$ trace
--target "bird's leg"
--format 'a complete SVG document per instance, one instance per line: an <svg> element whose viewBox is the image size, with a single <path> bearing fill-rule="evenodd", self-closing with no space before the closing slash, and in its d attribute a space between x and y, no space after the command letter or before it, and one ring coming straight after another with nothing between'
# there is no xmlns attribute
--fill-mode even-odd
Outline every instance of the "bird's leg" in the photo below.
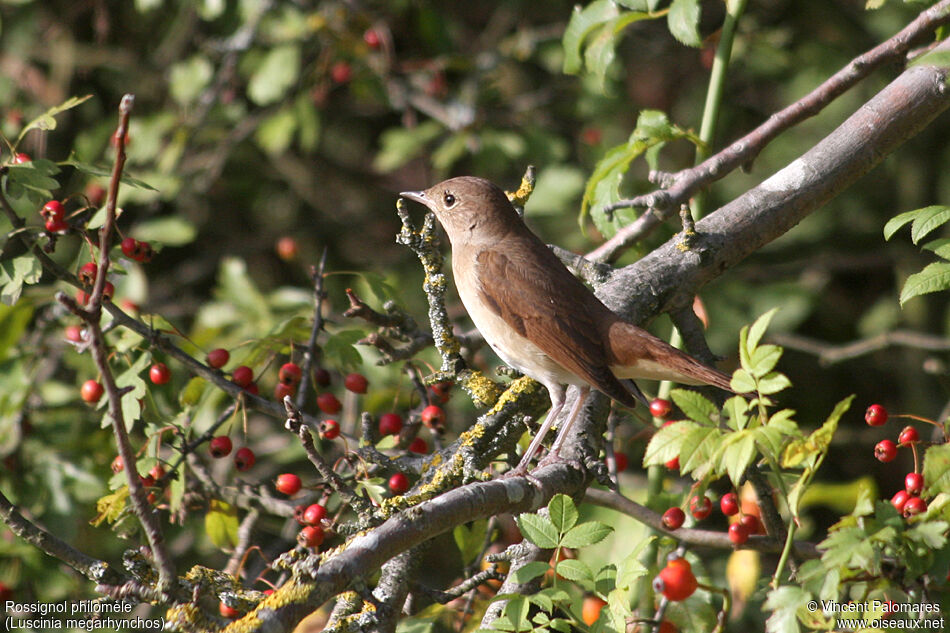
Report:
<svg viewBox="0 0 950 633"><path fill-rule="evenodd" d="M590 386L579 387L579 393L572 407L569 415L563 427L559 428L557 436L551 450L551 456L557 456L567 436L568 431L574 422L590 392Z"/></svg>
<svg viewBox="0 0 950 633"><path fill-rule="evenodd" d="M556 384L547 385L552 404L550 410L539 430L529 445L517 467L510 474L523 474L527 472L527 467L531 460L537 453L545 436L560 413L564 405L566 388L562 385Z"/></svg>

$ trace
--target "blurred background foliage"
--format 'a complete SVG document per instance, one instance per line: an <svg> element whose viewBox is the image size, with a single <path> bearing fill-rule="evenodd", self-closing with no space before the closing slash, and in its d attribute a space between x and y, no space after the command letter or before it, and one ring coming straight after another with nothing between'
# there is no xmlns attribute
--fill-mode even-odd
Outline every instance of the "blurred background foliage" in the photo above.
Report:
<svg viewBox="0 0 950 633"><path fill-rule="evenodd" d="M722 2L702 2L701 46L687 47L672 37L664 20L642 20L627 26L611 60L596 73L565 74L563 37L574 3L557 0L323 2L144 0L5 0L0 6L0 131L12 142L27 121L74 95L93 98L60 115L54 132L30 132L17 150L51 160L110 165L117 106L122 93L136 94L127 172L155 188L122 189L120 227L126 234L155 241L161 252L146 270L132 264L117 292L188 332L197 347L232 346L273 333L271 350L283 351L287 337L305 332L310 299L308 266L328 249L330 318L343 330L344 288L352 286L376 306L391 297L422 321L425 313L419 266L410 252L396 245L395 192L424 187L451 175L474 174L514 189L528 164L538 166L539 185L525 212L544 240L582 252L598 244L602 236L589 221L578 230L581 194L595 164L608 149L626 141L642 109L659 109L681 128L697 129L718 28L723 18ZM772 328L834 345L899 329L944 335L950 325L945 296L931 295L898 307L902 280L932 259L905 239L883 240L882 225L896 213L950 199L950 172L945 167L949 121L944 116L859 183L711 286L702 295L711 318L710 343L715 352L733 355L738 328L773 306L781 306ZM801 96L860 53L891 36L919 12L921 4L893 2L873 11L854 0L767 0L752 2L740 25L718 136L720 147ZM826 476L846 482L873 471L888 492L908 464L873 462L872 447L882 437L861 420L862 403L880 402L892 409L936 418L946 406L946 355L908 348L889 348L826 367L812 354L788 350L781 368L796 385L786 398L804 425L816 423L847 393L859 396L839 435L838 459L828 459ZM24 404L10 395L42 376L47 415L33 466L59 447L62 458L20 482L18 490L47 490L30 508L46 520L69 516L60 535L82 546L98 547L85 504L100 494L112 451L107 434L84 434L75 418L69 379L89 371L88 359L65 359L76 374L9 373L7 415ZM707 208L715 209L800 155L901 71L895 66L877 72L822 113L773 142L746 173L735 174L711 187ZM64 165L55 198L96 199L106 181ZM690 165L694 147L681 140L659 154L659 168L672 172ZM26 566L47 564L39 552L9 539L3 555ZM649 190L646 163L634 163L621 191L631 194ZM64 354L37 329L18 329L39 354ZM673 222L620 261L627 264L677 231ZM64 264L80 260L82 247L64 242L55 255ZM378 384L406 383L395 371L365 368ZM300 253L283 259L275 248L281 236L293 236ZM274 438L268 450L276 461L289 460L287 440ZM31 306L49 302L50 288L27 292ZM20 201L18 212L38 224L34 204ZM341 369L360 360L343 351L334 363Z"/></svg>

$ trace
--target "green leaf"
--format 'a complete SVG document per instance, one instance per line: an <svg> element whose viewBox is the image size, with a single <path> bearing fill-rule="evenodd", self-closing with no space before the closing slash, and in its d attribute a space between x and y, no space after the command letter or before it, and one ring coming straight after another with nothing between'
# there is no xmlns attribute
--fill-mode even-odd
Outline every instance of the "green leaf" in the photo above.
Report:
<svg viewBox="0 0 950 633"><path fill-rule="evenodd" d="M748 371L739 367L734 373L729 385L736 393L748 393L756 391L756 382Z"/></svg>
<svg viewBox="0 0 950 633"><path fill-rule="evenodd" d="M300 148L305 152L312 152L316 149L320 139L322 128L320 113L314 105L312 100L309 94L305 93L299 96L295 103L295 112L299 129L298 136Z"/></svg>
<svg viewBox="0 0 950 633"><path fill-rule="evenodd" d="M755 377L760 378L772 371L778 363L782 355L783 351L781 347L774 345L760 345L751 351L749 360L750 364L749 370Z"/></svg>
<svg viewBox="0 0 950 633"><path fill-rule="evenodd" d="M945 290L950 288L950 263L944 262L936 262L928 265L921 272L910 275L905 282L900 297L900 304L902 305L914 297L921 295Z"/></svg>
<svg viewBox="0 0 950 633"><path fill-rule="evenodd" d="M286 94L287 90L297 82L300 70L300 48L294 44L285 44L274 48L267 53L260 65L250 78L247 91L248 96L256 105L265 106L278 102Z"/></svg>
<svg viewBox="0 0 950 633"><path fill-rule="evenodd" d="M950 261L950 238L939 238L922 245L922 249L933 251L937 256Z"/></svg>
<svg viewBox="0 0 950 633"><path fill-rule="evenodd" d="M581 51L584 41L590 33L602 24L618 15L618 10L615 4L609 0L597 0L583 8L576 4L562 39L562 46L564 50L564 56L563 71L568 74L578 74L582 67Z"/></svg>
<svg viewBox="0 0 950 633"><path fill-rule="evenodd" d="M575 548L585 547L600 542L613 531L613 527L597 521L589 521L575 526L565 533L559 544L564 547Z"/></svg>
<svg viewBox="0 0 950 633"><path fill-rule="evenodd" d="M285 107L263 120L256 130L254 136L255 141L268 155L275 156L284 153L292 143L297 127L297 118L293 108Z"/></svg>
<svg viewBox="0 0 950 633"><path fill-rule="evenodd" d="M805 609L808 602L813 596L800 587L787 585L778 588L770 592L763 609L772 613L766 622L766 633L800 633L800 628L797 615L799 610Z"/></svg>
<svg viewBox="0 0 950 633"><path fill-rule="evenodd" d="M461 554L463 564L467 566L475 560L481 552L484 545L488 523L487 520L480 520L472 523L471 527L460 525L456 526L453 531L453 536L457 546Z"/></svg>
<svg viewBox="0 0 950 633"><path fill-rule="evenodd" d="M709 426L715 425L715 418L718 414L718 410L715 405L706 398L697 392L683 389L675 389L671 391L670 395L675 403L689 419L701 424Z"/></svg>
<svg viewBox="0 0 950 633"><path fill-rule="evenodd" d="M52 196L52 192L60 187L59 182L53 177L60 172L59 167L51 161L44 159L37 159L29 163L7 166L7 175L6 184L9 196L14 199L18 199L25 195L39 204L43 204Z"/></svg>
<svg viewBox="0 0 950 633"><path fill-rule="evenodd" d="M576 524L578 517L578 513L575 505L572 499L566 495L560 493L553 496L547 507L550 520L558 531L559 534L563 534L569 531Z"/></svg>
<svg viewBox="0 0 950 633"><path fill-rule="evenodd" d="M324 353L328 359L335 359L336 364L347 370L358 367L362 362L362 357L354 345L359 341L364 338L366 334L363 330L347 330L334 333L328 337L324 345Z"/></svg>
<svg viewBox="0 0 950 633"><path fill-rule="evenodd" d="M443 127L434 120L429 119L412 128L398 127L389 129L383 132L380 137L380 150L373 161L373 168L380 172L389 172L394 170L422 154L427 145L443 133Z"/></svg>
<svg viewBox="0 0 950 633"><path fill-rule="evenodd" d="M752 325L748 330L747 341L747 346L750 353L758 346L772 319L778 310L777 306L761 315Z"/></svg>
<svg viewBox="0 0 950 633"><path fill-rule="evenodd" d="M900 228L916 219L923 209L917 209L902 213L888 220L883 229L883 232L885 240L889 240Z"/></svg>
<svg viewBox="0 0 950 633"><path fill-rule="evenodd" d="M629 25L640 20L651 17L648 13L626 12L609 21L599 28L596 33L590 40L584 55L585 64L587 69L597 80L599 88L603 93L605 89L606 75L610 65L614 61L616 47L620 39L620 33Z"/></svg>
<svg viewBox="0 0 950 633"><path fill-rule="evenodd" d="M558 533L556 528L552 522L547 518L534 514L521 514L516 521L520 530L525 539L537 546L543 549L554 549L558 544Z"/></svg>
<svg viewBox="0 0 950 633"><path fill-rule="evenodd" d="M942 549L947 542L947 537L946 533L950 524L945 521L928 521L917 524L906 532L906 536L913 541L920 543L926 547L936 550Z"/></svg>
<svg viewBox="0 0 950 633"><path fill-rule="evenodd" d="M197 406L202 396L205 392L208 384L206 380L199 376L193 376L179 394L179 403L184 407Z"/></svg>
<svg viewBox="0 0 950 633"><path fill-rule="evenodd" d="M643 466L660 465L679 455L681 446L687 435L698 425L687 421L679 421L659 429L651 438L646 450L643 461Z"/></svg>
<svg viewBox="0 0 950 633"><path fill-rule="evenodd" d="M929 447L924 453L922 474L924 478L925 487L921 495L929 499L941 493L950 493L950 444L940 444Z"/></svg>
<svg viewBox="0 0 950 633"><path fill-rule="evenodd" d="M564 578L573 582L586 582L592 585L594 581L593 573L588 565L580 560L572 559L565 559L558 562L555 572Z"/></svg>
<svg viewBox="0 0 950 633"><path fill-rule="evenodd" d="M758 380L757 389L761 394L766 395L777 393L791 386L791 381L785 375L778 372L771 372Z"/></svg>
<svg viewBox="0 0 950 633"><path fill-rule="evenodd" d="M950 54L946 51L931 51L916 58L909 63L908 66L925 65L935 66L941 68L950 68Z"/></svg>
<svg viewBox="0 0 950 633"><path fill-rule="evenodd" d="M34 313L35 309L31 301L22 301L13 306L0 305L0 362L5 361L9 356L10 351L25 331Z"/></svg>
<svg viewBox="0 0 950 633"><path fill-rule="evenodd" d="M170 216L151 219L136 225L131 232L131 235L138 239L168 246L182 246L192 243L197 235L197 230L193 223L179 216Z"/></svg>
<svg viewBox="0 0 950 633"><path fill-rule="evenodd" d="M687 46L699 47L702 42L698 29L701 13L699 0L672 0L667 17L669 30L676 39Z"/></svg>
<svg viewBox="0 0 950 633"><path fill-rule="evenodd" d="M189 105L198 98L208 85L214 74L214 68L210 61L203 54L196 54L186 60L181 61L172 65L169 75L169 91L173 99L181 105Z"/></svg>
<svg viewBox="0 0 950 633"><path fill-rule="evenodd" d="M537 578L542 576L550 570L550 566L547 562L537 561L532 561L516 569L512 574L512 578L518 583L527 583Z"/></svg>
<svg viewBox="0 0 950 633"><path fill-rule="evenodd" d="M919 215L913 222L911 234L912 240L914 244L934 230L950 221L950 207L941 205L934 205L919 210Z"/></svg>
<svg viewBox="0 0 950 633"><path fill-rule="evenodd" d="M68 165L73 167L85 174L98 178L109 178L111 175L111 168L101 167L80 161L71 156L68 160L60 162L63 165ZM156 188L138 179L134 178L123 172L120 183L137 188L152 191L158 191Z"/></svg>
<svg viewBox="0 0 950 633"><path fill-rule="evenodd" d="M699 468L710 465L710 458L718 451L723 433L718 428L697 426L689 432L681 444L679 452L680 462L680 471L684 474L690 473ZM698 474L701 478L703 473Z"/></svg>
<svg viewBox="0 0 950 633"><path fill-rule="evenodd" d="M221 549L233 548L238 542L238 530L239 524L236 508L222 501L211 499L210 507L205 517L205 531L214 545Z"/></svg>
<svg viewBox="0 0 950 633"><path fill-rule="evenodd" d="M30 254L5 261L0 261L0 303L11 306L19 301L24 285L36 284L42 276L42 266L37 258Z"/></svg>
<svg viewBox="0 0 950 633"><path fill-rule="evenodd" d="M92 94L81 97L71 97L61 104L53 107L31 121L21 130L16 142L14 145L18 146L27 133L34 129L47 130L47 131L55 129L57 124L55 118L56 115L64 111L75 107L92 98Z"/></svg>
<svg viewBox="0 0 950 633"><path fill-rule="evenodd" d="M723 443L724 447L721 458L720 465L729 476L734 485L738 488L745 472L756 456L755 434L751 431L738 431L726 436Z"/></svg>

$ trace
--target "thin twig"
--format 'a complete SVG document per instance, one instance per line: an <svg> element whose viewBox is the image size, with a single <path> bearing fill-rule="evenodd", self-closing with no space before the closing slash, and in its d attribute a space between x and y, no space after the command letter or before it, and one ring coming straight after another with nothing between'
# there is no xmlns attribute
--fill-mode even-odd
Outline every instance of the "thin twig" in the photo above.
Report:
<svg viewBox="0 0 950 633"><path fill-rule="evenodd" d="M296 407L299 411L305 408L307 395L310 390L311 375L315 362L317 351L317 339L324 326L322 311L325 298L324 279L328 250L325 246L319 264L312 270L311 277L314 288L314 319L309 339L305 350L301 368L302 378L296 396Z"/></svg>

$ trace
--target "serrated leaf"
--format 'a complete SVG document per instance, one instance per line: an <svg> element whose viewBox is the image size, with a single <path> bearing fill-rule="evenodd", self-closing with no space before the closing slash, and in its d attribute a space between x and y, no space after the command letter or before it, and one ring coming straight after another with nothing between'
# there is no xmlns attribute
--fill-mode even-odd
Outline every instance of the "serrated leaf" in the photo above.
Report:
<svg viewBox="0 0 950 633"><path fill-rule="evenodd" d="M937 256L950 261L950 238L940 238L931 241L921 246L922 249L933 251Z"/></svg>
<svg viewBox="0 0 950 633"><path fill-rule="evenodd" d="M595 544L601 541L613 531L613 527L597 521L589 521L575 526L565 533L560 542L560 546L571 548L580 548Z"/></svg>
<svg viewBox="0 0 950 633"><path fill-rule="evenodd" d="M568 580L575 582L582 582L593 583L594 579L593 574L589 566L585 563L579 560L573 559L565 559L558 562L555 570L557 574Z"/></svg>
<svg viewBox="0 0 950 633"><path fill-rule="evenodd" d="M950 444L938 444L928 448L924 453L922 474L924 478L925 487L921 495L929 499L941 493L950 493Z"/></svg>
<svg viewBox="0 0 950 633"><path fill-rule="evenodd" d="M720 464L735 486L738 487L746 470L756 456L755 435L750 431L738 431L725 437L724 448L722 452Z"/></svg>
<svg viewBox="0 0 950 633"><path fill-rule="evenodd" d="M524 584L542 576L550 570L550 564L540 561L532 561L514 570L511 575L515 582Z"/></svg>
<svg viewBox="0 0 950 633"><path fill-rule="evenodd" d="M791 382L784 374L777 372L772 372L758 379L757 388L761 394L766 395L777 393L791 386Z"/></svg>
<svg viewBox="0 0 950 633"><path fill-rule="evenodd" d="M781 347L774 345L758 345L750 354L750 364L749 371L756 377L761 378L773 370L782 356L783 351Z"/></svg>
<svg viewBox="0 0 950 633"><path fill-rule="evenodd" d="M914 221L922 212L926 211L926 208L908 211L900 214L888 220L883 229L883 233L885 240L889 240L901 227Z"/></svg>
<svg viewBox="0 0 950 633"><path fill-rule="evenodd" d="M747 344L750 353L758 346L773 317L777 312L779 308L775 307L758 317L754 323L749 327L747 338Z"/></svg>
<svg viewBox="0 0 950 633"><path fill-rule="evenodd" d="M719 450L722 433L718 428L710 427L696 427L688 433L681 445L679 453L680 471L684 474L691 473L698 468L704 465L709 465L710 457Z"/></svg>
<svg viewBox="0 0 950 633"><path fill-rule="evenodd" d="M560 493L553 496L549 502L547 507L550 520L558 531L559 534L564 534L576 525L578 517L578 513L575 505L572 499L566 495Z"/></svg>
<svg viewBox="0 0 950 633"><path fill-rule="evenodd" d="M621 32L630 24L651 16L646 13L626 12L607 22L591 37L584 54L586 69L595 76L601 91L605 91L606 74L615 57L616 46L619 41Z"/></svg>
<svg viewBox="0 0 950 633"><path fill-rule="evenodd" d="M799 633L801 629L798 620L797 614L813 596L800 587L796 586L785 585L769 592L764 609L771 613L766 622L766 633Z"/></svg>
<svg viewBox="0 0 950 633"><path fill-rule="evenodd" d="M919 523L906 532L906 536L910 539L934 550L938 550L944 547L947 542L946 532L950 525L945 521L928 521Z"/></svg>
<svg viewBox="0 0 950 633"><path fill-rule="evenodd" d="M756 388L756 383L750 373L744 369L738 368L734 373L730 382L730 386L732 390L738 393L747 393L754 392Z"/></svg>
<svg viewBox="0 0 950 633"><path fill-rule="evenodd" d="M552 522L547 518L534 514L523 514L518 517L516 521L523 536L530 542L543 549L554 549L558 544L558 533L556 528Z"/></svg>
<svg viewBox="0 0 950 633"><path fill-rule="evenodd" d="M618 15L618 10L615 4L609 0L597 0L583 8L579 5L575 6L562 38L562 46L564 53L563 72L570 74L578 74L582 67L582 60L581 51L584 41L590 33L602 24Z"/></svg>
<svg viewBox="0 0 950 633"><path fill-rule="evenodd" d="M912 274L907 278L901 292L900 303L902 305L916 296L950 289L950 262L936 262L928 265L921 272Z"/></svg>
<svg viewBox="0 0 950 633"><path fill-rule="evenodd" d="M698 29L701 13L699 0L672 0L667 17L669 31L680 42L691 47L699 47L702 42Z"/></svg>
<svg viewBox="0 0 950 633"><path fill-rule="evenodd" d="M18 146L27 133L33 129L52 130L56 128L56 123L55 116L64 111L75 107L92 98L92 94L81 97L72 97L60 104L49 109L45 112L25 125L21 131L14 146Z"/></svg>
<svg viewBox="0 0 950 633"><path fill-rule="evenodd" d="M681 446L690 431L696 427L695 423L684 421L679 421L659 429L649 441L643 460L643 465L648 466L662 464L679 455Z"/></svg>
<svg viewBox="0 0 950 633"><path fill-rule="evenodd" d="M715 425L714 419L718 414L718 409L714 404L698 392L682 389L675 389L671 391L670 395L674 402L683 412L689 419L701 424L708 425Z"/></svg>
<svg viewBox="0 0 950 633"><path fill-rule="evenodd" d="M924 237L936 229L950 221L950 207L942 205L933 205L919 210L917 217L914 219L911 232L911 237L914 244L916 244Z"/></svg>

